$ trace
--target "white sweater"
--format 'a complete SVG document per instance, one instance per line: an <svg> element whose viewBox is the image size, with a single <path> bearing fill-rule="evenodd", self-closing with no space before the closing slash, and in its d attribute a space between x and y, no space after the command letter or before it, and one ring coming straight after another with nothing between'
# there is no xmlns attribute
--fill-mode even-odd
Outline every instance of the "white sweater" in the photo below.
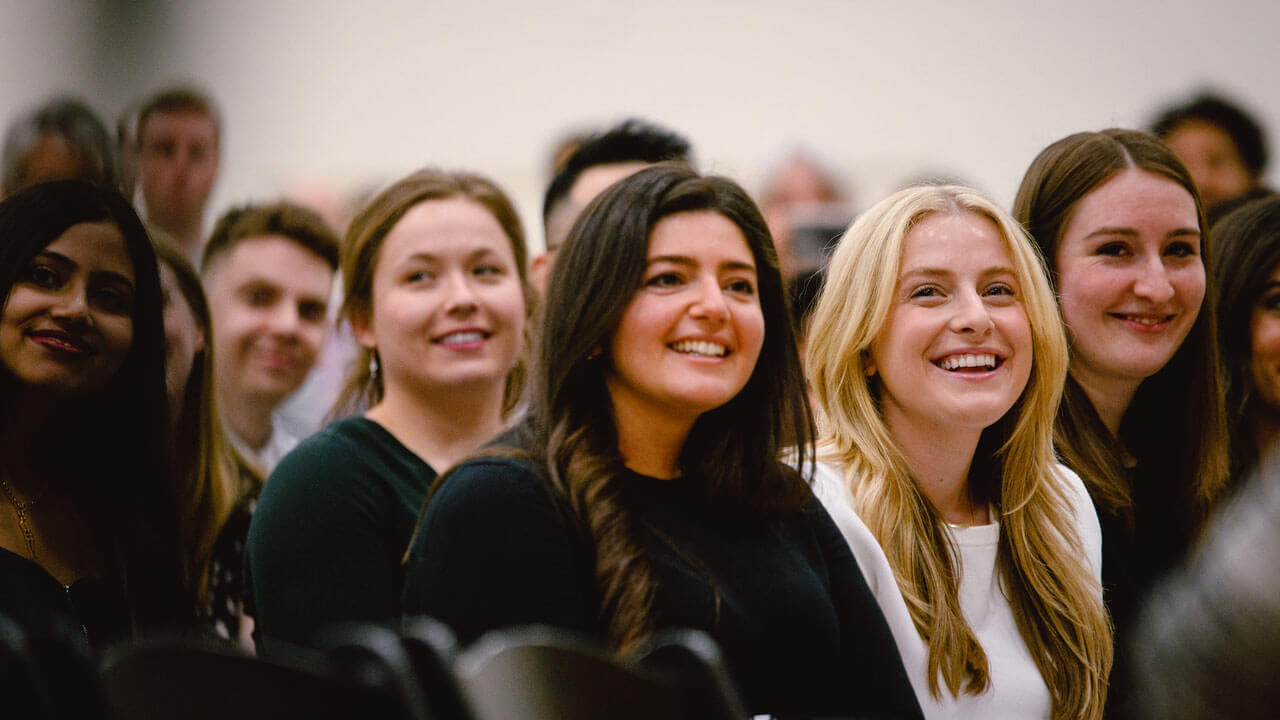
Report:
<svg viewBox="0 0 1280 720"><path fill-rule="evenodd" d="M997 518L990 525L948 529L955 540L961 569L959 592L962 613L987 655L991 684L981 696L962 693L954 698L939 678L941 699L930 695L927 678L928 647L918 633L886 557L877 540L853 509L853 500L840 469L825 463L817 464L813 485L816 493L848 541L862 571L883 612L898 645L902 660L927 720L982 718L986 720L1026 720L1051 718L1050 694L1017 628L1009 602L1002 591L996 565L1000 526ZM1094 506L1079 476L1061 464L1053 481L1065 483L1082 552L1098 579L1101 571L1101 531Z"/></svg>

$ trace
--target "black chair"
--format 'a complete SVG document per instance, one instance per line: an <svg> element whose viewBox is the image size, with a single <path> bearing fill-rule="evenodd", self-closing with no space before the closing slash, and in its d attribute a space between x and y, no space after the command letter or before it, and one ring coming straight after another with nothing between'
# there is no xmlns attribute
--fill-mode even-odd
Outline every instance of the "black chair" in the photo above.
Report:
<svg viewBox="0 0 1280 720"><path fill-rule="evenodd" d="M748 716L726 666L718 644L706 633L689 629L668 629L657 633L632 654L629 658L645 667L669 674L673 682L684 686L694 707L694 716L714 720L735 720Z"/></svg>
<svg viewBox="0 0 1280 720"><path fill-rule="evenodd" d="M106 695L118 720L277 720L296 717L311 720L345 720L353 718L377 718L389 720L429 720L412 694L405 696L404 687L414 683L397 676L397 659L388 660L385 636L359 637L349 631L343 639L332 638L327 652L298 648L268 660L255 658L229 644L206 639L178 639L145 641L115 649L103 661L101 676Z"/></svg>
<svg viewBox="0 0 1280 720"><path fill-rule="evenodd" d="M736 701L724 695L726 688L707 681L724 673L723 669L690 669L714 659L714 654L707 654L694 647L679 649L685 640L674 640L653 648L646 663L617 657L593 642L565 632L545 627L529 627L489 632L459 656L454 669L477 720L623 720L733 718L745 717Z"/></svg>
<svg viewBox="0 0 1280 720"><path fill-rule="evenodd" d="M428 714L436 720L475 720L454 674L453 665L459 653L457 638L448 626L431 618L420 616L406 618L403 623L401 642L411 661L427 706Z"/></svg>

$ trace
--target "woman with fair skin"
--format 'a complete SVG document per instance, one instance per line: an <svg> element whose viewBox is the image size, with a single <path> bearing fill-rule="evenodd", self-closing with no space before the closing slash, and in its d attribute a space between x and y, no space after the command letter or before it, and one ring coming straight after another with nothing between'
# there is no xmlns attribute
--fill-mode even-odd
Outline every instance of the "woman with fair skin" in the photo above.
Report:
<svg viewBox="0 0 1280 720"><path fill-rule="evenodd" d="M691 627L709 632L718 642L752 712L857 714L878 717L920 716L887 629L843 540L796 471L776 461L781 448L797 443L807 458L811 424L777 259L762 216L740 187L723 178L703 177L684 167L661 164L620 181L597 198L577 221L554 266L535 369L530 419L498 447L464 463L436 484L411 547L404 594L405 612L431 615L451 625L464 643L493 628L536 623L571 628L629 651L663 627Z"/></svg>
<svg viewBox="0 0 1280 720"><path fill-rule="evenodd" d="M1051 441L1054 413L1066 367L1066 342L1043 270L1023 231L1002 211L971 189L931 185L901 191L866 211L839 241L814 316L806 366L822 412L816 489L848 540L891 627L926 718L1099 718L1102 712L1112 646L1100 589L1100 529L1080 478L1055 462Z"/></svg>
<svg viewBox="0 0 1280 720"><path fill-rule="evenodd" d="M0 610L38 633L58 618L83 629L94 646L126 638L143 629L170 626L188 619L193 608L183 589L176 510L168 476L160 293L154 256L140 221L120 194L78 181L60 181L29 187L0 203L0 364L0 588Z"/></svg>
<svg viewBox="0 0 1280 720"><path fill-rule="evenodd" d="M1234 430L1231 440L1231 479L1241 484L1280 440L1280 197L1271 197L1246 204L1222 218L1213 227L1213 236L1217 244L1216 282L1219 292L1217 311L1219 345L1224 369L1226 405L1229 424Z"/></svg>
<svg viewBox="0 0 1280 720"><path fill-rule="evenodd" d="M304 442L272 473L253 516L246 553L251 614L255 615L260 649L281 641L297 644L312 643L317 632L332 624L351 621L394 622L400 617L401 560L429 484L442 472L500 432L520 393L519 366L529 309L524 237L515 211L503 192L487 179L468 174L425 170L404 178L376 196L352 223L342 257L345 297L343 312L364 352L337 409L364 407L363 415L337 421Z"/></svg>
<svg viewBox="0 0 1280 720"><path fill-rule="evenodd" d="M1200 203L1190 176L1165 145L1150 135L1125 129L1074 134L1049 146L1033 161L1018 191L1014 214L1035 240L1050 269L1071 346L1070 370L1055 428L1056 447L1064 462L1081 476L1096 505L1103 534L1103 581L1107 606L1116 630L1117 664L1111 683L1112 704L1122 711L1127 689L1125 653L1135 612L1157 578L1179 561L1191 546L1228 476L1227 438L1217 358L1210 247Z"/></svg>

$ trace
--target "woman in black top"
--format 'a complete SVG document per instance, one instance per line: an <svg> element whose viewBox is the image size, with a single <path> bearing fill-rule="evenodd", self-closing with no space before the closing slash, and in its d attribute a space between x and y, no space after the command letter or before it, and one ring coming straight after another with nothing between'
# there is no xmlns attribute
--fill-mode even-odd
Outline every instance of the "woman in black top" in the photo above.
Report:
<svg viewBox="0 0 1280 720"><path fill-rule="evenodd" d="M512 204L493 182L475 175L424 170L404 178L376 196L351 224L341 263L345 286L343 312L363 350L335 414L364 411L362 415L339 420L301 443L269 476L251 523L246 551L247 607L256 620L259 648L269 651L275 642L310 643L325 626L349 621L392 622L399 621L403 555L427 489L439 470L446 469L503 430L506 416L520 396L520 362L529 305L523 232Z"/></svg>
<svg viewBox="0 0 1280 720"><path fill-rule="evenodd" d="M920 716L891 636L846 544L797 471L777 461L783 447L797 446L802 466L810 454L812 426L775 251L760 213L741 188L726 179L700 176L684 166L659 165L618 182L589 205L559 252L550 282L541 342L534 371L531 418L508 443L462 465L438 482L410 551L404 598L405 612L430 614L453 626L463 642L501 626L544 622L596 635L622 651L633 648L660 627L702 628L717 639L752 712L859 714L878 717Z"/></svg>
<svg viewBox="0 0 1280 720"><path fill-rule="evenodd" d="M138 630L170 627L192 617L192 603L183 588L177 516L168 470L160 290L155 257L140 221L120 193L76 181L59 181L26 188L0 203L0 297L5 298L0 323L0 557L0 610L35 631L58 616L81 626L94 646L129 637Z"/></svg>

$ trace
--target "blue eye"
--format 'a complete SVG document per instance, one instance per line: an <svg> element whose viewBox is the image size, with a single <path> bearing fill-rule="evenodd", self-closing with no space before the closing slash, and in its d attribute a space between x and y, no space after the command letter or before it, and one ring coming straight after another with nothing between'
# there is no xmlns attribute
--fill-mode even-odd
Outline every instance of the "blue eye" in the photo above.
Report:
<svg viewBox="0 0 1280 720"><path fill-rule="evenodd" d="M1006 284L1000 283L987 287L986 294L991 295L998 295L1013 296L1014 292L1012 288Z"/></svg>
<svg viewBox="0 0 1280 720"><path fill-rule="evenodd" d="M910 294L909 298L915 298L936 297L940 295L938 288L931 286L924 286L915 290Z"/></svg>

